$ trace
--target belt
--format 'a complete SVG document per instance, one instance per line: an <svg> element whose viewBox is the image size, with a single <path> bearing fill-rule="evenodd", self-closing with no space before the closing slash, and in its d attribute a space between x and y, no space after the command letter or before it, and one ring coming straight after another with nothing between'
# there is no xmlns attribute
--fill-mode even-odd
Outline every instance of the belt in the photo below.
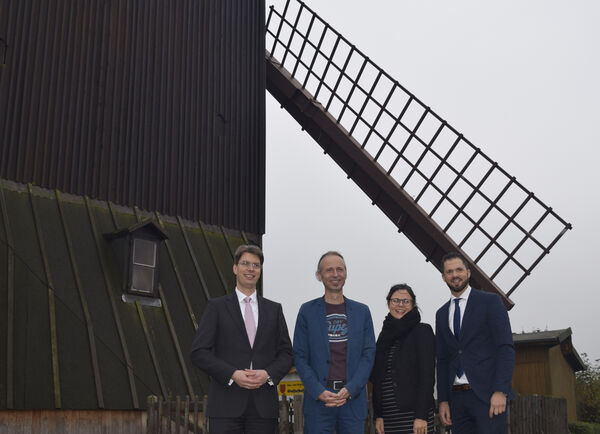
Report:
<svg viewBox="0 0 600 434"><path fill-rule="evenodd" d="M472 386L471 388L470 384L460 384L458 385L454 385L452 388L453 391L465 391L472 390Z"/></svg>
<svg viewBox="0 0 600 434"><path fill-rule="evenodd" d="M344 380L327 380L327 382L326 387L337 391L342 389L345 385L346 384Z"/></svg>

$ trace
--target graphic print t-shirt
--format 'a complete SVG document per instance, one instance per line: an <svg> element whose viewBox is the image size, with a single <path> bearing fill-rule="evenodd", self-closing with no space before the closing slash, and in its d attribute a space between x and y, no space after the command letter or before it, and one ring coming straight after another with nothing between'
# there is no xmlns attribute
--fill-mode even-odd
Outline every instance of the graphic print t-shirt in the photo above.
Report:
<svg viewBox="0 0 600 434"><path fill-rule="evenodd" d="M339 304L332 304L326 303L326 313L330 354L330 365L328 377L329 380L346 380L346 357L348 334L347 321L345 303Z"/></svg>

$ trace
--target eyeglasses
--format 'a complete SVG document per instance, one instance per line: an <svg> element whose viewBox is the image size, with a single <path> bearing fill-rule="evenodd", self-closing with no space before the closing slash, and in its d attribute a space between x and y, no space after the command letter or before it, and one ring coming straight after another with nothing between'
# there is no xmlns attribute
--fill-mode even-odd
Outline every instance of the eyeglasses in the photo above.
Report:
<svg viewBox="0 0 600 434"><path fill-rule="evenodd" d="M395 305L409 305L412 303L412 299L404 299L392 298L388 301L392 304Z"/></svg>
<svg viewBox="0 0 600 434"><path fill-rule="evenodd" d="M241 261L237 264L239 265L257 270L261 269L262 267L260 263L252 263L245 260Z"/></svg>

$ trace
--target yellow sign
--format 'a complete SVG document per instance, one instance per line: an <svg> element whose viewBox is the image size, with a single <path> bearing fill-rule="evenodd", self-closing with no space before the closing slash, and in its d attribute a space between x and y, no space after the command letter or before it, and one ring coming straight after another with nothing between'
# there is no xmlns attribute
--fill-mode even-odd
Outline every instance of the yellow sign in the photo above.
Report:
<svg viewBox="0 0 600 434"><path fill-rule="evenodd" d="M278 390L279 396L285 394L286 396L297 395L301 395L304 391L304 387L302 381L281 381L278 386Z"/></svg>

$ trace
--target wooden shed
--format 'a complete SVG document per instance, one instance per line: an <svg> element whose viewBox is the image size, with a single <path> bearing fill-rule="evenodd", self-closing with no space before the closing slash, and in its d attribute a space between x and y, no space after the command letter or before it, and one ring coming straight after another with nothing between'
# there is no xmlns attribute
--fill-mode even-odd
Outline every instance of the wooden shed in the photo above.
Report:
<svg viewBox="0 0 600 434"><path fill-rule="evenodd" d="M584 363L573 346L571 338L572 334L571 327L567 329L516 334L512 334L516 351L516 360L513 378L513 386L516 393L526 395L534 394L565 398L567 402L568 421L576 421L575 372L585 369Z"/></svg>

